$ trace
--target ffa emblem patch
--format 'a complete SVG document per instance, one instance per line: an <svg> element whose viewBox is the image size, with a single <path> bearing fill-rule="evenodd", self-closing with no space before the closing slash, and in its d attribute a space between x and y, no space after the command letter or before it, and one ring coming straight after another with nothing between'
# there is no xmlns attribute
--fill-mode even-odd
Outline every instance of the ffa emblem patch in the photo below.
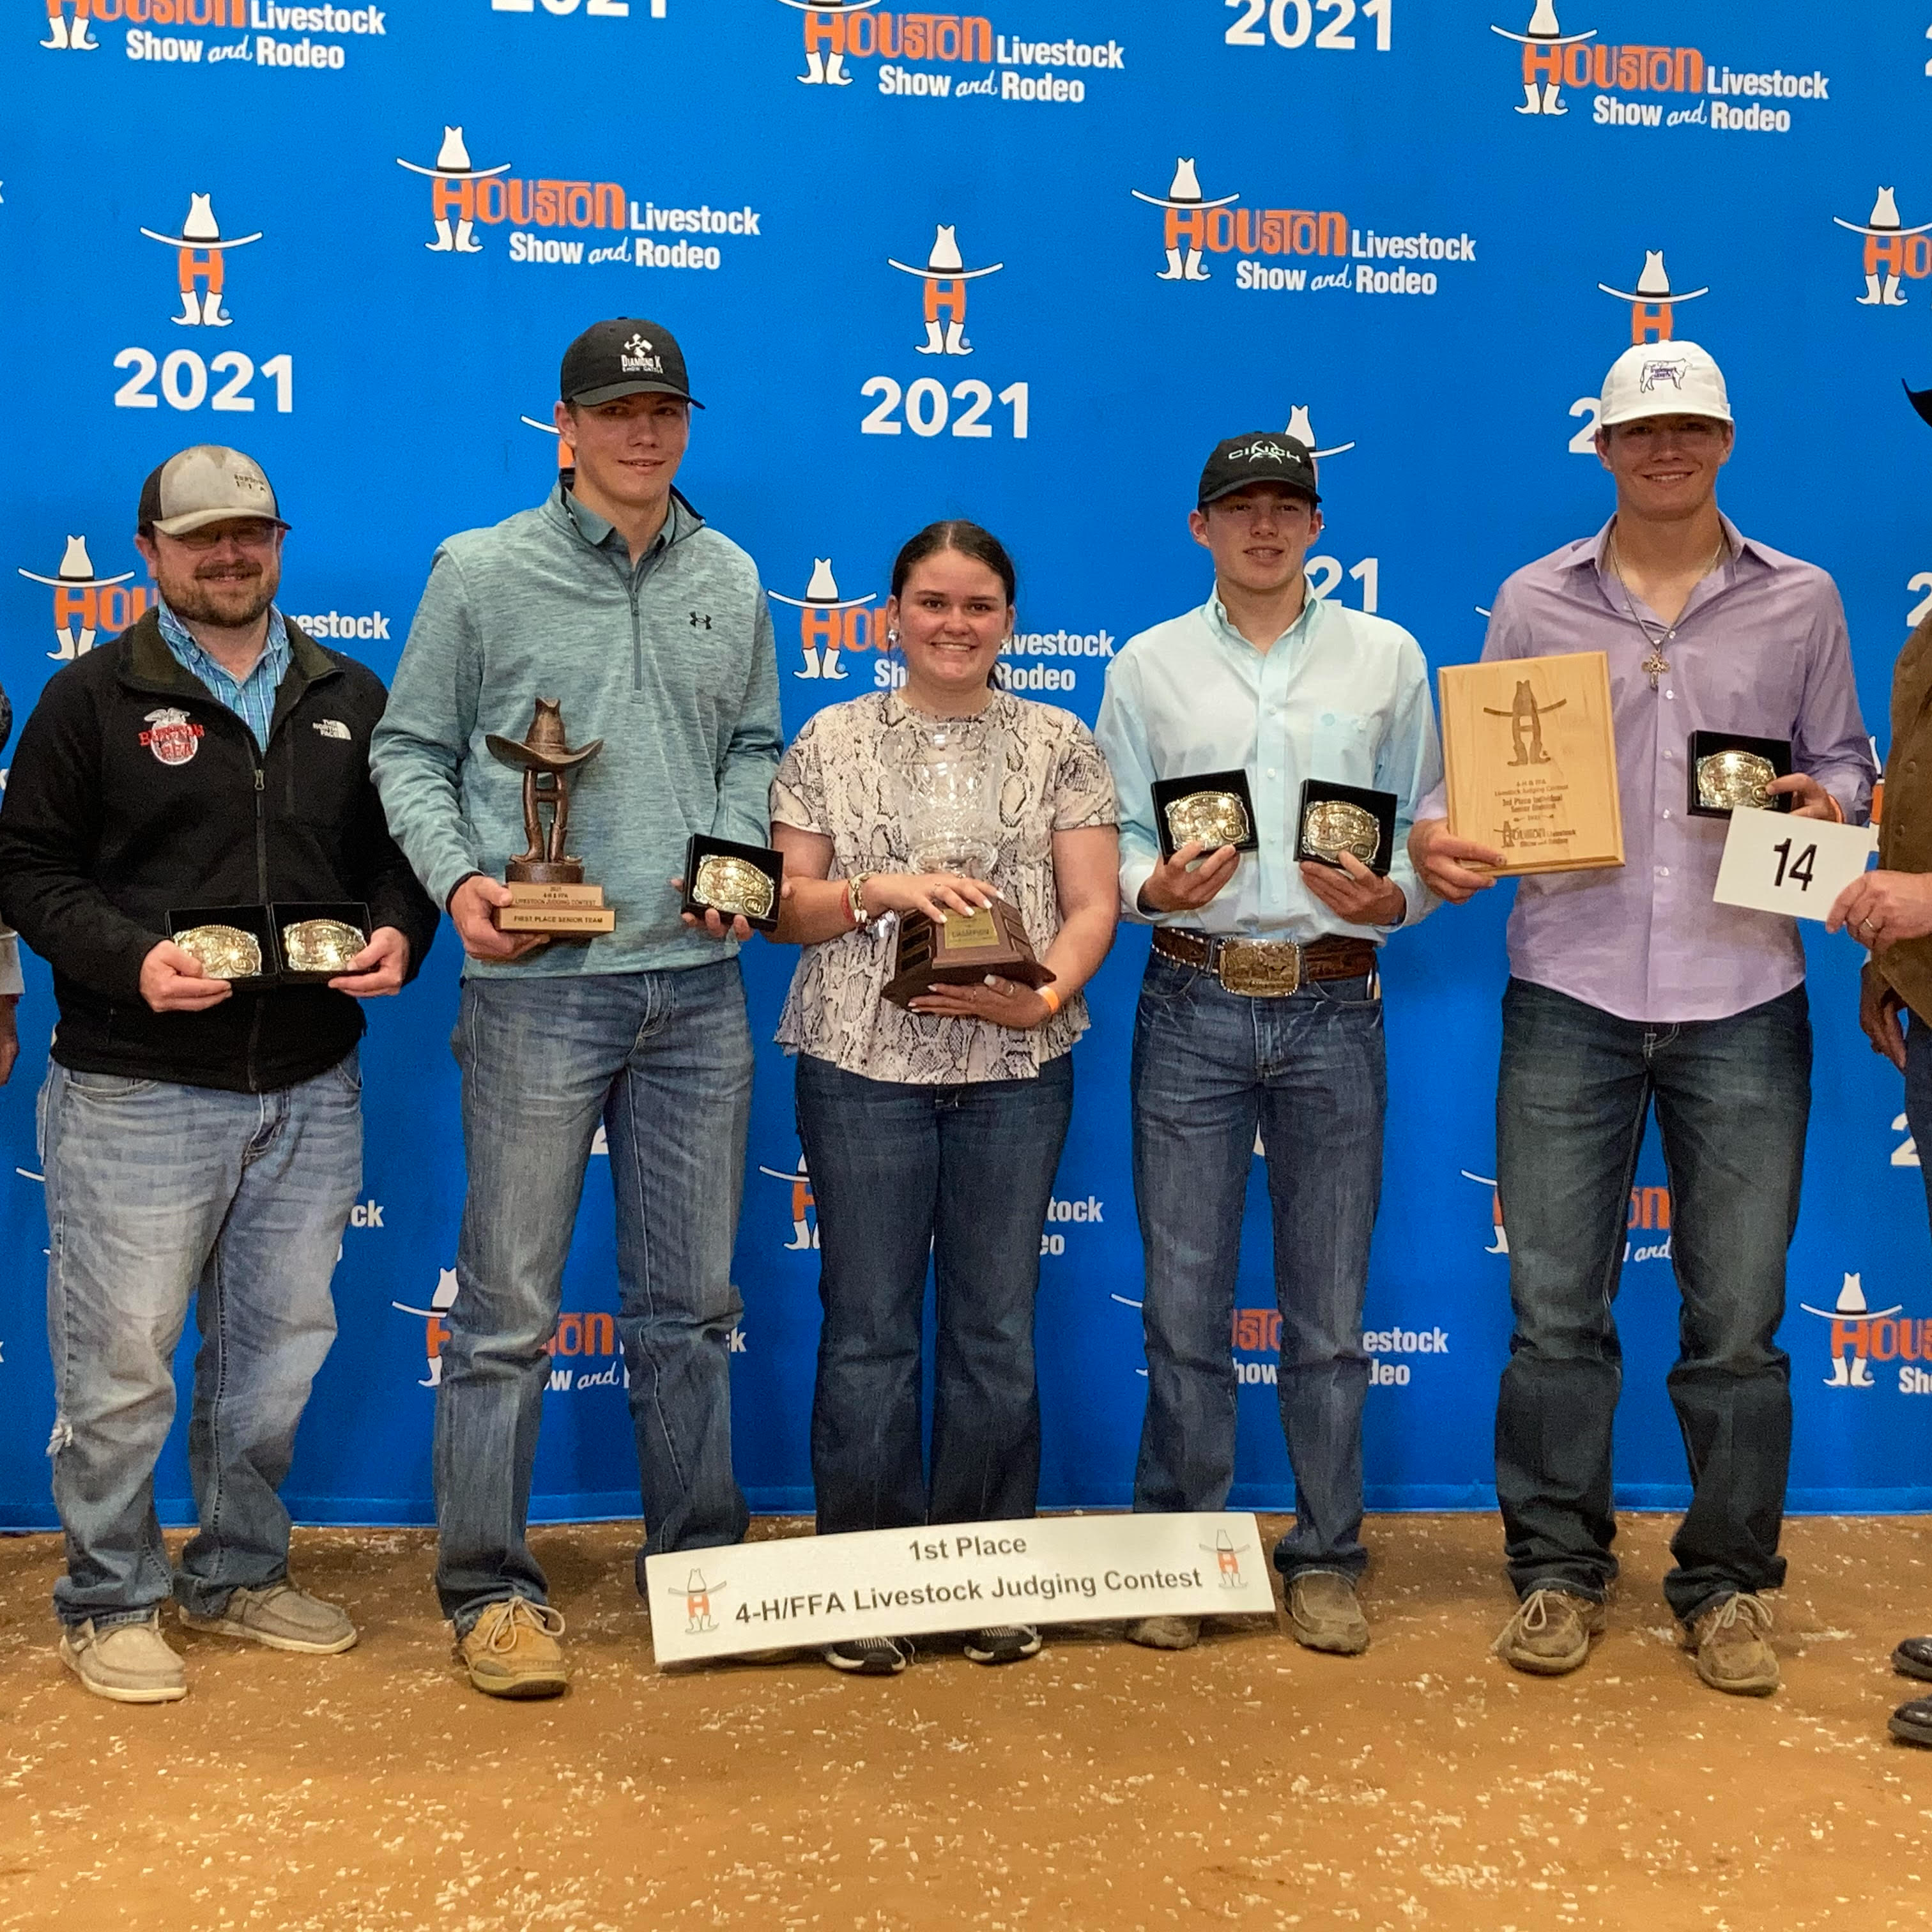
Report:
<svg viewBox="0 0 1932 1932"><path fill-rule="evenodd" d="M178 709L164 707L146 714L150 728L140 734L140 742L148 748L159 762L168 766L179 766L190 761L196 755L205 728L190 721L188 713Z"/></svg>

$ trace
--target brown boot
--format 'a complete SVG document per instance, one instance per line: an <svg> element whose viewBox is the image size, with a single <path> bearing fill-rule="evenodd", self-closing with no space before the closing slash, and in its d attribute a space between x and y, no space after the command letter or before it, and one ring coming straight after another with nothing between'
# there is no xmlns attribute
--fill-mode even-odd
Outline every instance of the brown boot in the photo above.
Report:
<svg viewBox="0 0 1932 1932"><path fill-rule="evenodd" d="M1741 1592L1727 1596L1699 1615L1684 1634L1686 1645L1693 1651L1698 1675L1710 1688L1736 1696L1766 1696L1778 1690L1780 1682L1780 1666L1767 1639L1773 1622L1769 1608L1754 1594Z"/></svg>
<svg viewBox="0 0 1932 1932"><path fill-rule="evenodd" d="M1557 1676L1573 1671L1586 1661L1592 1640L1603 1634L1606 1623L1604 1605L1573 1592L1552 1586L1533 1590L1520 1604L1515 1615L1492 1645L1493 1652L1515 1669L1534 1675Z"/></svg>
<svg viewBox="0 0 1932 1932"><path fill-rule="evenodd" d="M1340 1573L1316 1570L1300 1572L1292 1579L1288 1587L1288 1612L1292 1635L1304 1648L1339 1654L1353 1655L1364 1652L1370 1643L1370 1630L1359 1606L1354 1580Z"/></svg>
<svg viewBox="0 0 1932 1932"><path fill-rule="evenodd" d="M457 1646L457 1654L476 1689L492 1696L519 1700L542 1698L562 1694L568 1682L558 1639L566 1628L563 1616L547 1605L514 1596L488 1606Z"/></svg>

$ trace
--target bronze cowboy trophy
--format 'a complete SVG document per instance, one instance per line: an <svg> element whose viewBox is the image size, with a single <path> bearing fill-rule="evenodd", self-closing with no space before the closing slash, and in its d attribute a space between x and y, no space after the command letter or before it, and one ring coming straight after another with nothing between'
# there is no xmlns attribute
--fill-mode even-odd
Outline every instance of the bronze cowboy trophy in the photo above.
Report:
<svg viewBox="0 0 1932 1932"><path fill-rule="evenodd" d="M587 938L614 930L616 913L604 905L602 887L584 884L583 862L566 854L569 818L569 774L602 749L601 739L574 749L568 746L558 700L538 698L526 739L518 742L496 734L486 734L486 744L496 759L523 772L522 806L528 849L506 866L512 902L494 912L498 930L572 939Z"/></svg>

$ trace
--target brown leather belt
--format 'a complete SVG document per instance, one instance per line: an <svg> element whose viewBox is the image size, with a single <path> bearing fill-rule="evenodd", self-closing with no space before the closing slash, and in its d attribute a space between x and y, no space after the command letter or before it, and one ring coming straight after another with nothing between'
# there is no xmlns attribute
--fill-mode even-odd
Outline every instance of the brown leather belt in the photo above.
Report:
<svg viewBox="0 0 1932 1932"><path fill-rule="evenodd" d="M1227 990L1250 997L1270 998L1292 995L1306 982L1371 976L1376 970L1378 948L1373 943L1332 934L1304 946L1292 941L1250 940L1161 926L1154 932L1153 949L1166 958L1214 973Z"/></svg>

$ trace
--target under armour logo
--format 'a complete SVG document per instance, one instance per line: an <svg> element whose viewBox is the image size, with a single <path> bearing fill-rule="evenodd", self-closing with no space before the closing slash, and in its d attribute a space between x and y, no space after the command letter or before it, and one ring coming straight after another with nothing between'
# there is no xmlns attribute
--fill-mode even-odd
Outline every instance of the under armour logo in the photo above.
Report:
<svg viewBox="0 0 1932 1932"><path fill-rule="evenodd" d="M708 631L712 628L712 619L709 614L700 614L693 610L689 614L691 626L694 629L700 628Z"/></svg>

